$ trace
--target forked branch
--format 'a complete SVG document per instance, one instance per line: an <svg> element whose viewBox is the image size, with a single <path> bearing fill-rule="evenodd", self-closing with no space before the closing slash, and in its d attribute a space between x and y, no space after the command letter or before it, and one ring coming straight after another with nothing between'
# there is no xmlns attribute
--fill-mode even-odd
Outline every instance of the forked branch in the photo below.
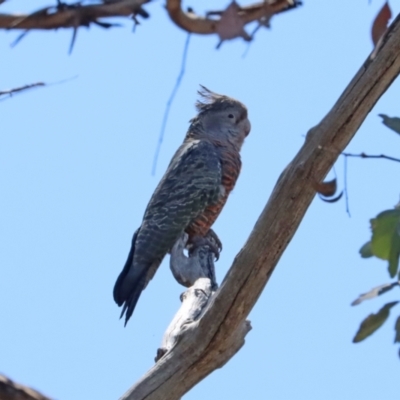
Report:
<svg viewBox="0 0 400 400"><path fill-rule="evenodd" d="M0 29L21 29L25 30L40 29L77 28L81 26L88 26L92 23L105 27L109 27L113 25L101 22L101 18L118 17L126 17L140 15L143 17L148 17L147 13L141 6L151 0L106 0L102 3L96 4L81 4L81 2L77 2L69 4L57 1L57 5L42 8L30 14L8 14L0 13Z"/></svg>

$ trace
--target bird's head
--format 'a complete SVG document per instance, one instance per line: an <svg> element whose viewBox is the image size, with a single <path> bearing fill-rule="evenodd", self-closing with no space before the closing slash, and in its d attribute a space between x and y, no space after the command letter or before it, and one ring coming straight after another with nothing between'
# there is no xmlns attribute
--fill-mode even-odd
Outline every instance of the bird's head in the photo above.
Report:
<svg viewBox="0 0 400 400"><path fill-rule="evenodd" d="M247 113L247 108L240 102L227 96L215 93L202 86L199 92L200 98L196 103L196 108L199 114L190 121L191 125L189 129L188 136L195 138L207 138L211 140L223 143L229 143L239 150L241 147L246 136L249 134L251 126Z"/></svg>

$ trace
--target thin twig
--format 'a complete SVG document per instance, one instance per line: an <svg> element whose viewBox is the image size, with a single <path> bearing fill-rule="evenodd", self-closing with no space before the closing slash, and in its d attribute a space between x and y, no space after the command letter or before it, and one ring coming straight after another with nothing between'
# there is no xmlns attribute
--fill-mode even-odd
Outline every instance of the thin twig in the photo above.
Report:
<svg viewBox="0 0 400 400"><path fill-rule="evenodd" d="M242 58L245 58L250 48L250 46L253 42L256 34L260 28L264 26L265 28L269 29L271 28L270 23L271 20L273 15L266 15L266 16L259 20L257 25L253 31L250 35L251 39L248 43L246 48L242 56Z"/></svg>
<svg viewBox="0 0 400 400"><path fill-rule="evenodd" d="M189 44L191 34L189 32L185 42L182 59L181 68L174 87L167 103L162 123L158 141L153 161L152 172L153 177L156 171L157 163L161 146L163 141L166 125L168 118L171 105L174 98L180 85L185 72L185 69Z"/></svg>
<svg viewBox="0 0 400 400"><path fill-rule="evenodd" d="M349 208L348 192L347 179L347 172L348 170L347 165L347 161L348 157L366 158L381 159L385 159L391 161L400 162L400 159L382 154L378 155L368 155L364 153L356 154L343 152L341 153L344 157L344 190L346 207L346 211L348 214L350 218L351 216Z"/></svg>
<svg viewBox="0 0 400 400"><path fill-rule="evenodd" d="M30 31L28 30L23 31L20 35L17 36L17 37L14 41L10 43L10 47L12 48L16 46Z"/></svg>
<svg viewBox="0 0 400 400"><path fill-rule="evenodd" d="M397 162L400 162L400 159L398 158L393 157L384 155L385 154L375 155L368 155L364 153L357 154L347 153L343 152L342 155L346 157L350 157L367 158L384 159Z"/></svg>
<svg viewBox="0 0 400 400"><path fill-rule="evenodd" d="M348 189L347 178L347 156L345 156L344 159L344 191L345 197L346 211L349 216L350 218L351 216L349 208Z"/></svg>
<svg viewBox="0 0 400 400"><path fill-rule="evenodd" d="M19 87L7 90L0 91L0 97L3 96L7 96L0 99L0 102L10 98L11 97L15 94L18 94L24 91L34 88L42 86L46 86L47 87L60 84L76 79L78 77L77 75L75 76L58 81L50 83L39 82L31 84L26 85Z"/></svg>
<svg viewBox="0 0 400 400"><path fill-rule="evenodd" d="M15 88L7 90L0 91L0 97L3 96L13 97L13 94L18 93L37 87L41 86L45 86L46 84L42 82L38 82L36 83L30 84ZM5 99L1 99L0 101L4 100Z"/></svg>

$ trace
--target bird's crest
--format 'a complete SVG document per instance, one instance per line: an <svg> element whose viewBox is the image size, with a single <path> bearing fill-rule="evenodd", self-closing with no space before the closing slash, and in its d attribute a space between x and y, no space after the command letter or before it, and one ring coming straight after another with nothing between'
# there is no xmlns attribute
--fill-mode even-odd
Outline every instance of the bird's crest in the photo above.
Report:
<svg viewBox="0 0 400 400"><path fill-rule="evenodd" d="M227 96L218 94L208 89L204 86L200 85L201 89L198 92L199 96L200 96L199 100L195 103L196 109L200 114L209 110L219 108L223 109L227 107L233 105L231 104L237 101Z"/></svg>
<svg viewBox="0 0 400 400"><path fill-rule="evenodd" d="M201 89L198 92L198 93L200 97L197 101L195 105L198 112L204 111L207 108L212 104L223 97L226 97L213 92L204 86L200 85Z"/></svg>

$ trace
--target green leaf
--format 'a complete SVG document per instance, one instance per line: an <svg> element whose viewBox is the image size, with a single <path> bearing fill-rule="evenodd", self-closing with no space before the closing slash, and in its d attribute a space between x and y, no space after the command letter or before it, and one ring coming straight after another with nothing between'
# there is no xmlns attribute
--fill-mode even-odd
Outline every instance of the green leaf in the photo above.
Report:
<svg viewBox="0 0 400 400"><path fill-rule="evenodd" d="M375 218L371 220L372 233L371 247L372 253L377 257L389 261L389 273L391 277L395 276L398 269L400 250L400 209L394 209L392 210L387 210L381 213Z"/></svg>
<svg viewBox="0 0 400 400"><path fill-rule="evenodd" d="M387 319L389 315L390 309L398 303L398 301L394 301L396 302L391 302L386 304L375 314L371 314L361 322L360 326L353 340L354 343L357 343L363 340L372 334L378 329L382 326Z"/></svg>
<svg viewBox="0 0 400 400"><path fill-rule="evenodd" d="M373 254L371 246L371 241L369 241L362 246L359 251L362 258L368 258L373 256Z"/></svg>
<svg viewBox="0 0 400 400"><path fill-rule="evenodd" d="M394 342L397 343L395 342L400 342L400 315L397 319L395 326L395 330L396 334L395 333L395 338Z"/></svg>
<svg viewBox="0 0 400 400"><path fill-rule="evenodd" d="M390 277L395 277L398 270L399 262L400 250L400 246L399 239L398 237L395 239L394 237L393 239L389 260L389 264L388 269ZM399 236L398 232L397 236Z"/></svg>
<svg viewBox="0 0 400 400"><path fill-rule="evenodd" d="M390 117L384 114L377 114L383 119L382 122L383 124L391 129L397 133L400 134L400 118L396 117Z"/></svg>

